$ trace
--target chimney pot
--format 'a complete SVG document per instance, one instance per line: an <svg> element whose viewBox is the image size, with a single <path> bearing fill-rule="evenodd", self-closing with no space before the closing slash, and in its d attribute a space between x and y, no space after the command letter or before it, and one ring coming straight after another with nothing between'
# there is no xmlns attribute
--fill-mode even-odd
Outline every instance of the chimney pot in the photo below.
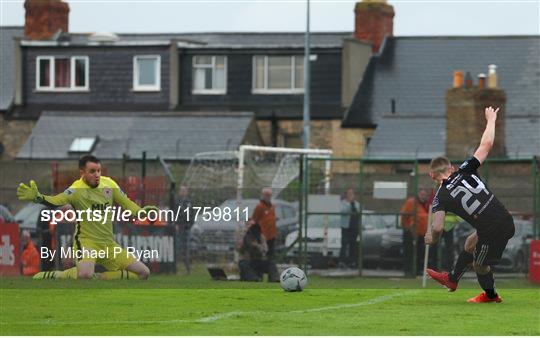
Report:
<svg viewBox="0 0 540 338"><path fill-rule="evenodd" d="M465 79L465 85L468 89L469 88L473 86L473 82L470 72L466 72Z"/></svg>
<svg viewBox="0 0 540 338"><path fill-rule="evenodd" d="M453 83L453 87L455 88L459 88L463 86L463 72L459 70L455 71L454 72Z"/></svg>
<svg viewBox="0 0 540 338"><path fill-rule="evenodd" d="M486 75L484 73L480 73L479 75L478 73L478 87L482 89L486 87Z"/></svg>
<svg viewBox="0 0 540 338"><path fill-rule="evenodd" d="M494 64L492 64L488 66L488 88L496 88L498 87L497 74L497 66Z"/></svg>

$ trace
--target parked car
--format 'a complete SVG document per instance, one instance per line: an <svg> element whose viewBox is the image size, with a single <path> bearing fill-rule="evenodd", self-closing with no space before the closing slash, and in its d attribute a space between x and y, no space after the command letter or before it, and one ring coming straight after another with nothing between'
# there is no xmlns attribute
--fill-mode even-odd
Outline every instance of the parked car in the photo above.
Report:
<svg viewBox="0 0 540 338"><path fill-rule="evenodd" d="M192 227L192 234L199 246L198 248L199 252L218 254L234 254L238 225L244 226L245 219L239 222L234 218L229 221L220 220L216 221L212 220L209 221L197 220ZM277 220L278 234L276 242L276 251L283 249L286 235L298 228L298 214L296 204L278 199L273 200L275 207ZM256 199L247 199L242 201L241 210L248 207L248 217L251 217L256 206L260 201ZM237 201L234 199L228 199L218 207L222 210L226 207L233 209L237 207ZM239 215L246 217L242 213Z"/></svg>
<svg viewBox="0 0 540 338"><path fill-rule="evenodd" d="M367 266L383 266L391 264L401 264L403 259L403 250L402 231L396 227L398 218L394 215L385 215L375 214L369 211L364 211L362 218L362 250L363 264ZM321 267L337 265L341 247L341 230L340 223L341 217L338 215L311 215L308 217L307 246L308 256L313 266ZM289 246L297 240L297 232L293 232L288 235L285 241L285 245ZM324 229L325 221L328 228L326 245L327 255L323 255L324 243ZM298 247L294 247L287 255L289 257L298 257Z"/></svg>
<svg viewBox="0 0 540 338"><path fill-rule="evenodd" d="M516 230L514 236L509 240L501 260L499 264L493 267L494 270L508 272L524 272L528 271L528 256L530 243L533 238L533 221L521 219L514 217L514 222ZM474 228L466 222L460 222L456 227L454 232L455 252L456 256L463 250L466 238L474 231Z"/></svg>

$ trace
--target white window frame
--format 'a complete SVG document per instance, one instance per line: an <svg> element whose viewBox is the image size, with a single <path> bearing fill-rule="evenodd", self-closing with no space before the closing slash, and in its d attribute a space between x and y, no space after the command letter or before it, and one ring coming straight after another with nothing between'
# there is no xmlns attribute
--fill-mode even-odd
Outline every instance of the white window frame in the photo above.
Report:
<svg viewBox="0 0 540 338"><path fill-rule="evenodd" d="M295 74L295 59L299 57L304 58L304 55L254 55L252 58L252 94L264 94L268 95L277 94L304 94L304 88L295 88L296 81ZM269 69L268 62L268 58L274 56L289 56L291 60L291 88L287 89L272 89L268 88L268 75ZM257 57L264 57L264 88L256 88L256 61L255 61Z"/></svg>
<svg viewBox="0 0 540 338"><path fill-rule="evenodd" d="M227 93L227 89L228 85L227 81L228 65L228 60L227 56L223 55L212 55L211 57L212 63L210 67L206 66L196 65L195 62L196 57L207 56L211 55L193 55L192 60L192 94L199 95L222 95ZM195 68L212 68L212 80L215 84L216 57L224 57L224 83L225 85L223 89L194 89L195 81Z"/></svg>
<svg viewBox="0 0 540 338"><path fill-rule="evenodd" d="M89 91L89 84L90 80L89 75L89 57L77 55L73 56L51 56L41 55L36 57L36 91L72 92L82 92ZM70 59L70 87L55 87L55 59ZM85 60L85 86L75 86L75 63L77 59L81 59ZM40 86L40 60L49 60L49 79L50 81L49 86Z"/></svg>
<svg viewBox="0 0 540 338"><path fill-rule="evenodd" d="M137 55L133 57L133 86L132 91L161 91L161 55ZM137 61L140 59L157 59L157 62L155 63L156 81L156 85L139 85L138 81L139 79L139 70L138 72Z"/></svg>

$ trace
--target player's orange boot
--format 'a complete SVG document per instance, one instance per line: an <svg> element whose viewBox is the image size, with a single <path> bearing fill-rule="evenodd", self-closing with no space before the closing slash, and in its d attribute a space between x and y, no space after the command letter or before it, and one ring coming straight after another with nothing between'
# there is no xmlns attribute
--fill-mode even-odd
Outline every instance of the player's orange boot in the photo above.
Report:
<svg viewBox="0 0 540 338"><path fill-rule="evenodd" d="M443 286L447 288L449 292L453 292L457 289L458 285L457 283L450 280L449 277L449 273L447 272L438 272L434 270L430 269L426 269L426 271L430 278L431 278L436 281Z"/></svg>
<svg viewBox="0 0 540 338"><path fill-rule="evenodd" d="M489 298L486 293L487 292L483 292L477 296L474 297L467 300L467 302L472 303L487 303L494 302L498 303L502 302L502 298L498 295L494 298Z"/></svg>

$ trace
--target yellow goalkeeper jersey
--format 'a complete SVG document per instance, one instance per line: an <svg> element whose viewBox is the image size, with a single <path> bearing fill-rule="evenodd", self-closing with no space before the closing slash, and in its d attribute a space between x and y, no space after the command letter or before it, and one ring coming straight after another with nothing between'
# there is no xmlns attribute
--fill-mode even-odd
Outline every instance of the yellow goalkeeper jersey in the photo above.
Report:
<svg viewBox="0 0 540 338"><path fill-rule="evenodd" d="M105 243L113 240L112 212L112 208L114 204L118 205L124 210L130 210L132 217L135 217L141 208L127 197L121 190L115 181L109 177L101 176L99 185L95 188L90 187L81 178L72 183L70 187L60 194L53 196L44 196L44 204L56 207L71 204L75 210L83 210L78 217L82 218L77 223L75 233L75 238L79 239L88 239L96 243ZM111 208L106 215L105 210L110 207Z"/></svg>

